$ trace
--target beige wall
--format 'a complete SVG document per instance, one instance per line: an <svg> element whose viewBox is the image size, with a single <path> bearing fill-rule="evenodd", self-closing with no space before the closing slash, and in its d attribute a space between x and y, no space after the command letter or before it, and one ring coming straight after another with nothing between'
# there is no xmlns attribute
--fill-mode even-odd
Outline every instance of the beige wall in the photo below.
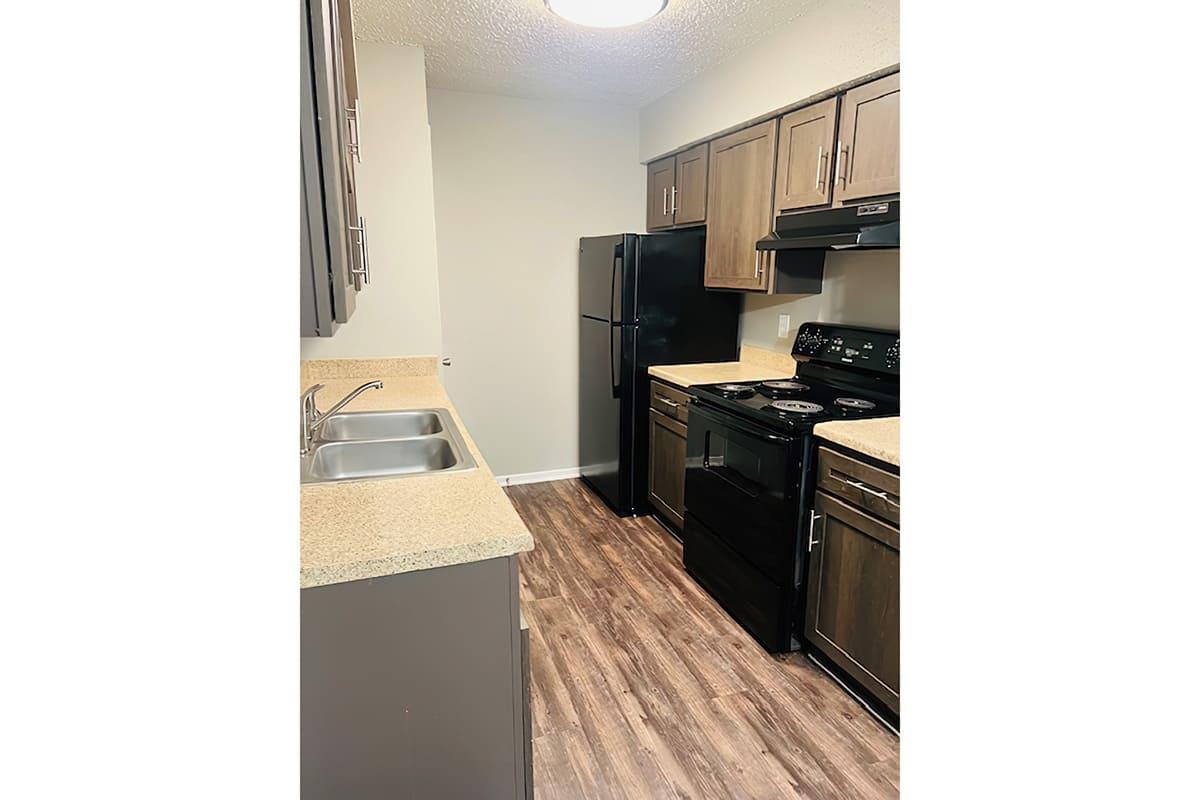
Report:
<svg viewBox="0 0 1200 800"><path fill-rule="evenodd" d="M642 161L782 107L846 81L899 62L899 0L815 0L807 12L764 41L713 67L640 110L640 157ZM882 327L899 327L899 253L830 253L821 295L763 297L747 293L741 318L743 343L788 353L798 325L806 321L842 322ZM778 314L791 315L791 329L786 337L777 337Z"/></svg>
<svg viewBox="0 0 1200 800"><path fill-rule="evenodd" d="M789 352L800 324L809 321L836 322L894 329L899 329L899 254L896 250L853 253L831 253L827 255L822 294L817 295L765 296L747 294L744 303L742 317L742 343L780 352ZM791 326L787 336L777 337L779 314L790 314Z"/></svg>
<svg viewBox="0 0 1200 800"><path fill-rule="evenodd" d="M574 468L578 465L577 249L579 237L643 230L645 169L637 163L638 123L636 109L584 103L554 102L430 89L428 94L432 133L440 281L445 352L454 363L441 374L448 391L495 474L506 475Z"/></svg>
<svg viewBox="0 0 1200 800"><path fill-rule="evenodd" d="M361 110L362 162L358 169L361 214L367 221L371 254L372 283L359 294L354 315L328 339L301 339L301 358L375 357L440 354L442 345L430 138L427 111L423 48L357 41Z"/></svg>
<svg viewBox="0 0 1200 800"><path fill-rule="evenodd" d="M899 62L899 0L814 0L803 15L760 42L714 66L640 110L640 157L642 161L880 68Z"/></svg>

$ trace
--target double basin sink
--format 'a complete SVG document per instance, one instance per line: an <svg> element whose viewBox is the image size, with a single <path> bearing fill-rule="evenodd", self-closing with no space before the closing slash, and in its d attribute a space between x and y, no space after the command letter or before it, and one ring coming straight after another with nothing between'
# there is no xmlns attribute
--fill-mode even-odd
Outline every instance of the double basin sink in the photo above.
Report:
<svg viewBox="0 0 1200 800"><path fill-rule="evenodd" d="M301 460L301 484L376 479L474 469L476 465L447 408L418 410L339 413L328 418L318 430L310 450Z"/></svg>

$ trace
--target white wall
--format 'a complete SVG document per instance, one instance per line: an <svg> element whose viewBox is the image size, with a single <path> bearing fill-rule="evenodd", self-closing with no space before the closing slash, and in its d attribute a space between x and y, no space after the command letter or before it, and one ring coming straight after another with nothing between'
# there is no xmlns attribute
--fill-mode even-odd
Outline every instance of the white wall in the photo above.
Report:
<svg viewBox="0 0 1200 800"><path fill-rule="evenodd" d="M803 15L762 42L714 66L640 110L640 157L643 161L790 104L844 82L899 62L899 0L816 0ZM841 322L881 327L899 327L899 254L895 251L868 253L831 253L827 258L823 292L818 295L765 297L747 293L741 318L743 343L788 353L799 324L808 321ZM791 314L791 329L787 337L776 337L779 313Z"/></svg>
<svg viewBox="0 0 1200 800"><path fill-rule="evenodd" d="M439 355L442 349L431 151L426 96L423 48L357 41L361 118L362 163L358 165L359 205L368 227L373 282L358 295L355 314L328 339L301 339L302 359Z"/></svg>
<svg viewBox="0 0 1200 800"><path fill-rule="evenodd" d="M698 139L782 107L849 80L899 62L899 0L815 0L804 14L762 41L713 66L695 78L643 108L640 114L640 159L644 161Z"/></svg>
<svg viewBox="0 0 1200 800"><path fill-rule="evenodd" d="M444 347L454 364L441 372L446 388L495 474L506 475L578 466L577 250L579 237L643 230L645 169L638 162L638 122L636 109L584 103L557 102L429 89Z"/></svg>

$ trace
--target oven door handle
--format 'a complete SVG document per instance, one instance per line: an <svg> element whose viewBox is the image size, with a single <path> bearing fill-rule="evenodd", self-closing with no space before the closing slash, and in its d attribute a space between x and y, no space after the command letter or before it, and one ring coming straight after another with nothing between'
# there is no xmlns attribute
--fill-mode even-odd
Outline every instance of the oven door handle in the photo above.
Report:
<svg viewBox="0 0 1200 800"><path fill-rule="evenodd" d="M718 418L710 406L697 407L694 400L689 406L689 425L696 424L693 416L700 416L715 427L726 427L760 440L782 444L786 444L791 440L787 437L778 435L756 427L752 427L723 414Z"/></svg>

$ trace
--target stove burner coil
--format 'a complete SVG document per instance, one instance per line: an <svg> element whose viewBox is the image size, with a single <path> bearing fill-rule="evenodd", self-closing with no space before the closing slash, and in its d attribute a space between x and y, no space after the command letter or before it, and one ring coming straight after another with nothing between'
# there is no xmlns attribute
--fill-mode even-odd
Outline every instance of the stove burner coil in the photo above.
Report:
<svg viewBox="0 0 1200 800"><path fill-rule="evenodd" d="M770 407L782 412L798 414L815 414L823 411L824 407L818 404L804 401L788 400L779 400L771 403Z"/></svg>
<svg viewBox="0 0 1200 800"><path fill-rule="evenodd" d="M796 381L788 380L776 380L772 381L764 381L759 384L760 388L780 392L800 392L810 389L808 385Z"/></svg>
<svg viewBox="0 0 1200 800"><path fill-rule="evenodd" d="M835 400L835 404L842 407L861 410L868 410L873 409L877 406L874 402L858 398L840 397Z"/></svg>
<svg viewBox="0 0 1200 800"><path fill-rule="evenodd" d="M754 388L743 384L731 383L723 383L714 385L714 389L725 396L740 397L747 397L754 394Z"/></svg>

